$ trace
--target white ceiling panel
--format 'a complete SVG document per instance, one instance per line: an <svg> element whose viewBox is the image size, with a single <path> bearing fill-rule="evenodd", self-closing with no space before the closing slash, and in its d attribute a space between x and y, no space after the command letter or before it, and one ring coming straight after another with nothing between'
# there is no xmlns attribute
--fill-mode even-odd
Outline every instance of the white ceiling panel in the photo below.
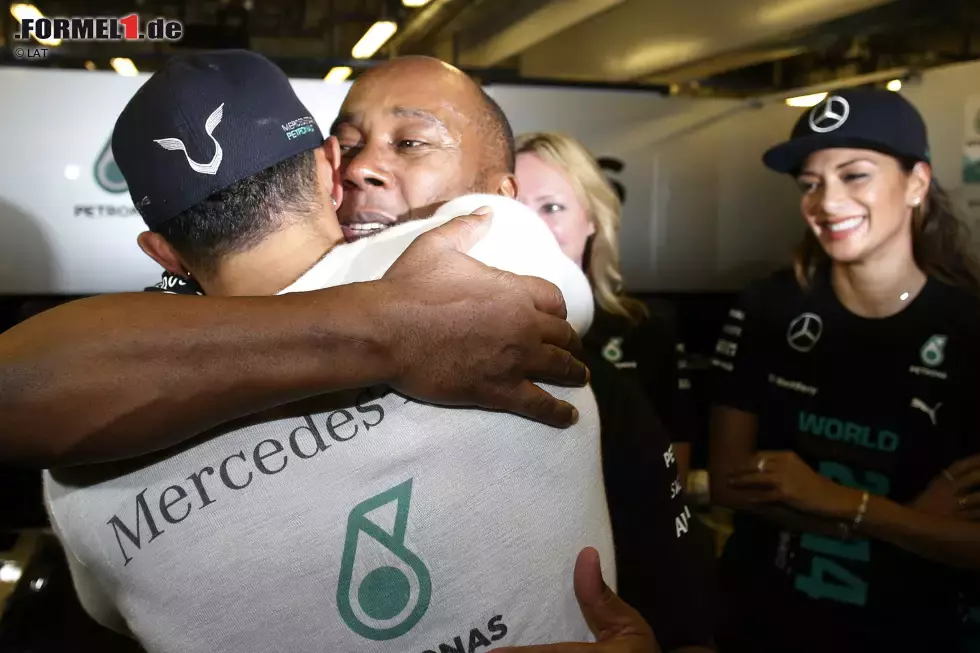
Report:
<svg viewBox="0 0 980 653"><path fill-rule="evenodd" d="M645 0L630 0L558 34L523 52L520 63L521 73L527 77L620 82L638 80L700 61L784 37L794 32L884 4L889 0Z"/></svg>

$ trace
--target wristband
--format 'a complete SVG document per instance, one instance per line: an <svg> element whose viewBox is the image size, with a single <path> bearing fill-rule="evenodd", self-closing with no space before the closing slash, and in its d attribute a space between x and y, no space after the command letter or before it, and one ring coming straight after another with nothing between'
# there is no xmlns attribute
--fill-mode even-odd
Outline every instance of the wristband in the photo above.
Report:
<svg viewBox="0 0 980 653"><path fill-rule="evenodd" d="M867 509L870 497L870 492L864 491L862 495L861 502L858 508L857 513L852 523L851 530L857 531L862 522Z"/></svg>

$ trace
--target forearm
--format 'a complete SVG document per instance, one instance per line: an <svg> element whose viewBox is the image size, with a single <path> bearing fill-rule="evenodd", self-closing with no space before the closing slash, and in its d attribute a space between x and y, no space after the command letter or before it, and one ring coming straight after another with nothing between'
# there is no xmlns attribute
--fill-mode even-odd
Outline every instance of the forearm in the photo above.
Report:
<svg viewBox="0 0 980 653"><path fill-rule="evenodd" d="M734 510L748 513L790 531L819 534L828 537L841 538L842 532L838 521L814 515L803 513L784 506L776 505L765 505L753 504L743 497L739 497L737 492L730 492L728 496L724 496L725 506Z"/></svg>
<svg viewBox="0 0 980 653"><path fill-rule="evenodd" d="M955 519L923 513L880 496L871 496L859 529L860 534L885 541L922 557L955 567L973 570L980 570L980 523ZM852 520L860 503L860 492L855 491L856 499Z"/></svg>
<svg viewBox="0 0 980 653"><path fill-rule="evenodd" d="M0 456L13 462L58 466L128 457L164 448L234 418L321 393L383 382L386 353L371 335L377 331L365 295L382 291L374 284L357 284L311 293L259 298L208 298L145 294L109 295L73 302L36 316L0 336Z"/></svg>
<svg viewBox="0 0 980 653"><path fill-rule="evenodd" d="M710 466L711 500L713 504L735 511L748 513L788 530L799 532L808 532L833 537L841 537L841 531L836 521L816 515L801 512L782 505L759 503L757 491L734 488L728 481L743 460L748 460L747 455L726 460L726 464L719 463L715 458Z"/></svg>

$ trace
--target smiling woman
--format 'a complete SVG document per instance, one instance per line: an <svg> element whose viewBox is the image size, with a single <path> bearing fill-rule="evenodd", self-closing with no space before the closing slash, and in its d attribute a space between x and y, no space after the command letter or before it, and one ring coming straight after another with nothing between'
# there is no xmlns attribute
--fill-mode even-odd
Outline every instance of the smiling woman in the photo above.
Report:
<svg viewBox="0 0 980 653"><path fill-rule="evenodd" d="M807 231L796 258L796 271L801 283L809 284L818 270L830 261L857 261L894 238L905 239L911 234L912 254L917 265L925 273L950 284L980 292L972 259L965 249L964 227L952 211L948 195L933 178L928 163L907 157L899 158L871 150L839 148L814 152L797 176L802 191L801 210L811 229Z"/></svg>
<svg viewBox="0 0 980 653"><path fill-rule="evenodd" d="M980 389L980 286L962 228L932 174L925 125L915 108L895 92L851 90L833 94L799 118L790 140L769 150L763 160L772 169L795 176L801 191L801 212L807 228L793 268L749 287L729 314L713 363L718 372L712 420L710 462L713 500L736 510L735 530L723 555L723 577L730 611L719 640L723 650L781 651L960 650L963 605L959 596L980 564L980 530L957 462L980 451L980 411L975 400Z"/></svg>

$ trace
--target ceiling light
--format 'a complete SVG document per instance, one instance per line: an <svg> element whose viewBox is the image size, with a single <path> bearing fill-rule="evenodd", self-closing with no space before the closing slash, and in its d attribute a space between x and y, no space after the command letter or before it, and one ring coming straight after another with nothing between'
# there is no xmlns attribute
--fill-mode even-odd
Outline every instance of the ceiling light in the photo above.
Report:
<svg viewBox="0 0 980 653"><path fill-rule="evenodd" d="M324 78L324 81L330 83L340 83L346 80L351 74L353 70L349 67L333 67Z"/></svg>
<svg viewBox="0 0 980 653"><path fill-rule="evenodd" d="M371 26L352 49L352 56L356 59L366 59L372 57L388 40L397 30L397 23L390 21L378 21Z"/></svg>
<svg viewBox="0 0 980 653"><path fill-rule="evenodd" d="M787 106L796 107L812 107L818 104L826 98L828 94L825 92L813 94L788 98L785 102Z"/></svg>
<svg viewBox="0 0 980 653"><path fill-rule="evenodd" d="M80 175L80 170L79 166L72 164L65 166L64 175L66 179L74 181L78 179Z"/></svg>
<svg viewBox="0 0 980 653"><path fill-rule="evenodd" d="M10 5L10 14L19 22L28 19L38 20L45 17L34 5L21 3ZM33 38L41 44L46 46L55 47L61 44L61 39L50 38L44 39L38 37L36 33L32 32Z"/></svg>
<svg viewBox="0 0 980 653"><path fill-rule="evenodd" d="M110 63L111 67L119 74L122 76L137 76L139 72L132 60L128 58L111 58Z"/></svg>
<svg viewBox="0 0 980 653"><path fill-rule="evenodd" d="M430 2L430 0L402 0L403 5L407 7L415 8L424 6Z"/></svg>
<svg viewBox="0 0 980 653"><path fill-rule="evenodd" d="M887 83L886 87L889 91L898 92L901 90L903 85L901 79L894 79Z"/></svg>

